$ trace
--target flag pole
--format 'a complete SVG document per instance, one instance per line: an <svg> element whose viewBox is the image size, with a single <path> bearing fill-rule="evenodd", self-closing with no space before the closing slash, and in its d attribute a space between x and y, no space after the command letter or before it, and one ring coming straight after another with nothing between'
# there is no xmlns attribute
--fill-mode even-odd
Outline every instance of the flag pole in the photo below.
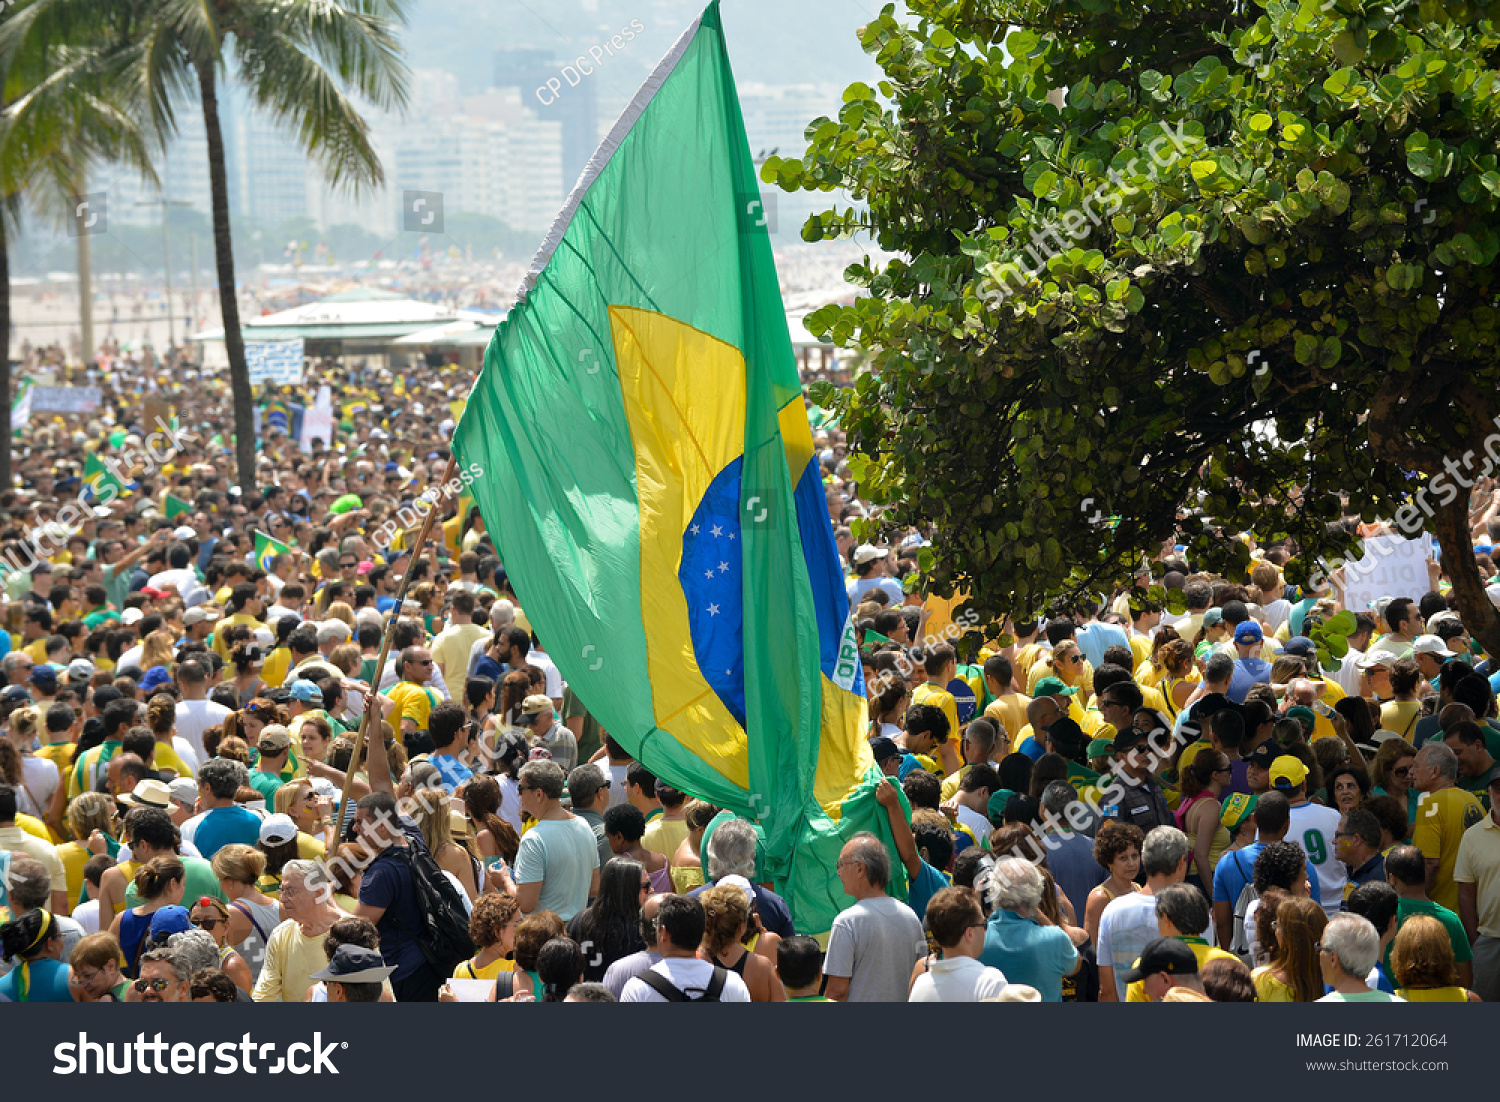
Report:
<svg viewBox="0 0 1500 1102"><path fill-rule="evenodd" d="M375 669L374 683L367 698L349 765L346 771L336 820L335 847L342 837L351 784L367 739L372 717L380 711L374 699L389 653L395 629L413 572L409 566L404 572L395 597L392 614L385 630ZM414 562L425 544L438 510L435 502L425 516L416 540L408 550ZM456 469L456 458L451 454L439 485L444 487L453 479Z"/></svg>

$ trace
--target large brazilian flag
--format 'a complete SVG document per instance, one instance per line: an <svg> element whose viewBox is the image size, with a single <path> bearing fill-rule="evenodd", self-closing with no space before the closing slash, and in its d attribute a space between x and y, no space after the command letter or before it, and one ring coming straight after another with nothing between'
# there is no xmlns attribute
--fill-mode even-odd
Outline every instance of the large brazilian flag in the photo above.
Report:
<svg viewBox="0 0 1500 1102"><path fill-rule="evenodd" d="M596 152L531 267L518 304L498 328L454 438L464 468L477 474L472 490L531 623L567 680L612 736L668 784L761 824L768 874L788 899L800 930L819 934L848 903L833 869L843 840L864 829L891 843L885 812L874 799L861 668L749 150L715 1L672 47Z"/></svg>

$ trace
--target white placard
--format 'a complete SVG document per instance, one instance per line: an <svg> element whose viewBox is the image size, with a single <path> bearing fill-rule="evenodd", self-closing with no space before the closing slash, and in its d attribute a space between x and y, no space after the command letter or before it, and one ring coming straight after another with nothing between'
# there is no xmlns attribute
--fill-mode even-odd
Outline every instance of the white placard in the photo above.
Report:
<svg viewBox="0 0 1500 1102"><path fill-rule="evenodd" d="M35 412L86 413L94 412L100 407L102 396L101 387L80 387L36 385L31 388L31 409Z"/></svg>
<svg viewBox="0 0 1500 1102"><path fill-rule="evenodd" d="M245 348L251 385L267 382L277 385L300 385L303 379L304 341L300 338L294 340L247 342Z"/></svg>
<svg viewBox="0 0 1500 1102"><path fill-rule="evenodd" d="M311 442L315 437L321 439L326 447L332 444L333 412L330 386L324 385L319 388L316 399L311 408L305 411L302 421L300 448L303 453L312 453Z"/></svg>
<svg viewBox="0 0 1500 1102"><path fill-rule="evenodd" d="M1344 579L1344 602L1347 609L1358 612L1367 611L1377 599L1403 597L1418 600L1431 589L1428 567L1431 556L1431 538L1425 533L1413 540L1394 535L1374 536L1364 540L1364 557L1356 563L1346 564Z"/></svg>
<svg viewBox="0 0 1500 1102"><path fill-rule="evenodd" d="M451 987L460 1003L479 1003L488 1001L490 995L493 990L495 981L482 979L455 979L446 980L447 984Z"/></svg>

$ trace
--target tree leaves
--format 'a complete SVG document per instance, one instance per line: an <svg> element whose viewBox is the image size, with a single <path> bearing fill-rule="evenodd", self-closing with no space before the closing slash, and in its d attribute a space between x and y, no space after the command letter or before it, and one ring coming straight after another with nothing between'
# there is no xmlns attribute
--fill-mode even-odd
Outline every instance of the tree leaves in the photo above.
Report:
<svg viewBox="0 0 1500 1102"><path fill-rule="evenodd" d="M857 273L861 298L813 312L807 325L868 357L869 375L827 399L842 417L885 525L930 525L935 553L926 582L941 593L963 587L981 614L1036 611L1052 596L1134 582L1138 565L1167 539L1186 545L1195 565L1242 575L1249 568L1239 530L1302 547L1288 574L1308 578L1322 557L1345 551L1337 494L1354 491L1368 516L1392 516L1417 486L1371 438L1372 399L1400 376L1403 443L1451 450L1454 378L1486 396L1500 394L1495 260L1500 251L1500 169L1492 136L1500 37L1492 24L1441 7L1305 3L1257 6L1253 24L1225 28L1186 18L1172 1L922 5L922 21L903 27L888 7L865 28L887 80L850 89L839 120L815 120L801 161L766 163L761 178L795 189L847 189L859 213L823 211L809 220L804 237L867 227L894 258ZM1062 107L1045 101L1051 89L1067 90Z"/></svg>

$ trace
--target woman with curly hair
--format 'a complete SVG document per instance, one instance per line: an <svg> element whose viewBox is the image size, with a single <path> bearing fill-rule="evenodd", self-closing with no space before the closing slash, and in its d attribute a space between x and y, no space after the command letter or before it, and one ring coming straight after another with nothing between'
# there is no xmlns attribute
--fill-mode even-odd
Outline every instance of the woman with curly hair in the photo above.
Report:
<svg viewBox="0 0 1500 1102"><path fill-rule="evenodd" d="M515 965L511 957L515 948L516 928L522 918L514 896L489 891L475 901L470 917L469 933L479 951L474 957L461 963L453 969L452 978L493 980L502 972L513 972Z"/></svg>
<svg viewBox="0 0 1500 1102"><path fill-rule="evenodd" d="M1097 863L1109 872L1108 878L1089 893L1086 901L1084 927L1092 943L1097 944L1099 923L1104 909L1112 899L1137 891L1135 879L1139 872L1141 851L1144 835L1138 826L1106 819L1099 827L1094 844L1094 856Z"/></svg>
<svg viewBox="0 0 1500 1102"><path fill-rule="evenodd" d="M540 910L526 916L516 925L512 993L508 999L498 1001L526 1002L540 999L545 984L537 973L537 959L542 949L550 940L567 936L564 922L556 913L549 910ZM496 992L491 992L490 1001L496 1001Z"/></svg>
<svg viewBox="0 0 1500 1102"><path fill-rule="evenodd" d="M706 921L703 941L698 954L701 959L718 964L740 975L750 992L752 1002L781 1002L786 1000L785 992L772 963L759 954L750 952L743 943L751 925L753 895L748 883L737 877L726 879L699 896L704 908Z"/></svg>

